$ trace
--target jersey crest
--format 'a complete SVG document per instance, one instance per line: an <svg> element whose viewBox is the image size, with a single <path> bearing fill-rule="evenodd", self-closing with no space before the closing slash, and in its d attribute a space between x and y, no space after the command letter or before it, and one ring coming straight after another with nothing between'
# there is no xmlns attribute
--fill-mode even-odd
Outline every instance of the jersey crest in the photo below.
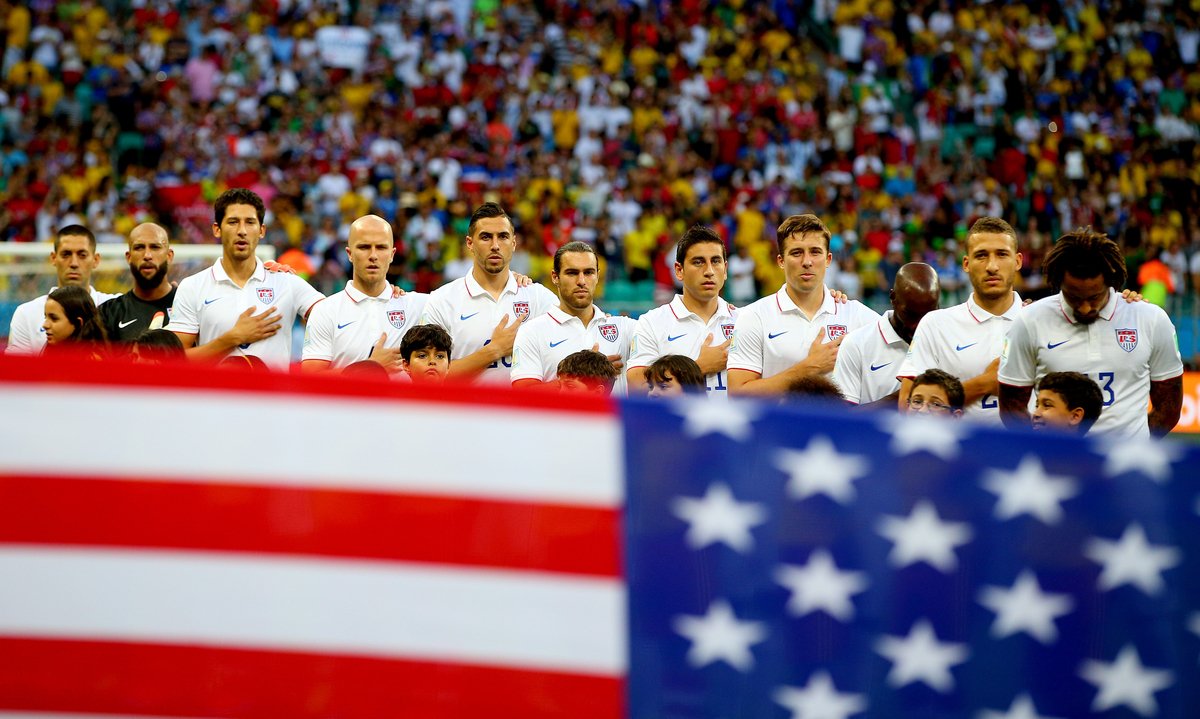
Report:
<svg viewBox="0 0 1200 719"><path fill-rule="evenodd" d="M270 287L261 287L256 290L259 301L268 305L274 302L275 296L274 288Z"/></svg>
<svg viewBox="0 0 1200 719"><path fill-rule="evenodd" d="M390 324L397 329L401 329L405 322L405 310L389 310L387 313L387 317Z"/></svg>
<svg viewBox="0 0 1200 719"><path fill-rule="evenodd" d="M513 301L513 312L519 320L523 321L529 317L530 313L530 305L528 301Z"/></svg>
<svg viewBox="0 0 1200 719"><path fill-rule="evenodd" d="M619 331L617 325L613 324L606 324L599 326L599 332L602 338L610 342L615 342L619 335Z"/></svg>
<svg viewBox="0 0 1200 719"><path fill-rule="evenodd" d="M728 340L732 338L734 330L734 324L722 324L721 327L723 333L726 340Z"/></svg>
<svg viewBox="0 0 1200 719"><path fill-rule="evenodd" d="M829 340L833 340L848 334L848 328L846 325L838 324L827 325L827 332Z"/></svg>
<svg viewBox="0 0 1200 719"><path fill-rule="evenodd" d="M1136 348L1138 341L1138 333L1137 329L1115 329L1117 344L1126 352L1131 352Z"/></svg>

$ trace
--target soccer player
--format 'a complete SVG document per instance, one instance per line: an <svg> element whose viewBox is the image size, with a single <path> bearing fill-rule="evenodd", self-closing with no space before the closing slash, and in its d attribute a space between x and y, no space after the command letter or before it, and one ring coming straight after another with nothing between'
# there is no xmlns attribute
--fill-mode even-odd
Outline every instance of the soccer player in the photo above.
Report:
<svg viewBox="0 0 1200 719"><path fill-rule="evenodd" d="M897 406L900 384L896 374L906 356L915 331L923 317L939 307L940 287L935 269L926 263L907 263L899 269L890 296L892 308L872 326L859 328L845 337L838 351L833 377L847 403L862 406Z"/></svg>
<svg viewBox="0 0 1200 719"><path fill-rule="evenodd" d="M902 385L898 399L900 408L904 410L913 378L930 368L939 368L960 379L964 390L964 417L999 426L996 372L1005 337L1022 307L1021 297L1013 290L1016 275L1022 264L1015 231L1006 221L993 217L982 217L973 224L966 237L963 265L974 290L965 303L931 312L924 317L913 336L908 353L897 373Z"/></svg>
<svg viewBox="0 0 1200 719"><path fill-rule="evenodd" d="M569 354L559 362L556 368L557 381L560 392L591 394L606 396L610 395L620 372L608 357L595 350L585 349Z"/></svg>
<svg viewBox="0 0 1200 719"><path fill-rule="evenodd" d="M213 235L222 242L222 256L210 268L184 279L179 285L168 328L179 336L190 359L220 360L230 355L256 357L271 369L286 369L291 358L291 331L295 318L306 319L312 308L325 297L297 275L286 273L270 273L255 255L258 243L265 234L263 201L255 192L241 188L226 190L214 203Z"/></svg>
<svg viewBox="0 0 1200 719"><path fill-rule="evenodd" d="M1073 372L1053 372L1042 377L1036 388L1036 403L1032 418L1032 427L1036 430L1055 428L1074 432L1085 435L1101 414L1103 401L1099 386L1084 374Z"/></svg>
<svg viewBox="0 0 1200 719"><path fill-rule="evenodd" d="M908 412L927 413L959 418L963 415L965 398L963 385L958 378L942 370L930 369L913 378L911 391L904 403Z"/></svg>
<svg viewBox="0 0 1200 719"><path fill-rule="evenodd" d="M1010 330L999 370L1001 412L1005 426L1029 426L1027 406L1036 379L1054 371L1081 371L1094 380L1101 389L1104 407L1092 431L1110 437L1125 438L1167 434L1178 422L1183 398L1183 368L1174 327L1163 309L1148 302L1123 302L1116 294L1128 278L1123 256L1116 242L1088 227L1064 234L1047 252L1044 262L1044 277L1059 294L1037 301L1021 313Z"/></svg>
<svg viewBox="0 0 1200 719"><path fill-rule="evenodd" d="M696 225L685 232L676 246L675 276L683 284L683 292L668 303L647 312L638 319L630 352L627 386L630 394L642 394L647 388L645 370L655 360L667 354L681 354L694 360L705 375L709 398L727 398L726 365L735 319L736 309L719 296L727 278L725 244L712 228Z"/></svg>
<svg viewBox="0 0 1200 719"><path fill-rule="evenodd" d="M608 315L594 304L594 294L598 279L598 259L593 246L582 242L568 242L554 254L551 278L558 291L560 302L544 314L524 322L517 333L513 351L512 386L529 387L550 383L557 379L557 366L562 359L575 352L586 349L595 349L605 355L619 371L628 358L635 321L627 317ZM620 397L626 394L625 376L619 376L614 390Z"/></svg>
<svg viewBox="0 0 1200 719"><path fill-rule="evenodd" d="M414 383L432 383L439 384L444 382L449 370L452 341L450 335L440 326L428 324L414 326L405 334L400 346L403 369Z"/></svg>
<svg viewBox="0 0 1200 719"><path fill-rule="evenodd" d="M142 223L133 228L128 237L128 248L125 254L134 282L133 288L128 292L100 306L100 314L110 342L130 343L149 330L160 329L168 325L176 291L168 276L173 254L166 229L154 223Z"/></svg>
<svg viewBox="0 0 1200 719"><path fill-rule="evenodd" d="M81 225L68 225L58 230L49 260L56 270L57 284L51 291L60 287L75 286L86 287L95 305L100 306L117 295L99 292L89 285L91 274L98 265L100 257L96 250L96 240L94 234L87 228ZM18 306L12 317L6 354L39 354L47 344L44 326L47 294Z"/></svg>
<svg viewBox="0 0 1200 719"><path fill-rule="evenodd" d="M301 363L302 372L340 370L359 361L369 360L379 364L390 373L400 373L402 369L400 346L405 333L418 322L429 296L421 293L408 293L397 297L387 279L387 272L395 252L392 226L385 218L367 214L351 223L346 249L352 268L352 279L343 290L314 307L307 323Z"/></svg>
<svg viewBox="0 0 1200 719"><path fill-rule="evenodd" d="M651 363L644 371L648 388L647 396L653 399L680 396L687 394L702 394L707 391L705 378L696 362L690 358L680 355L664 355Z"/></svg>
<svg viewBox="0 0 1200 719"><path fill-rule="evenodd" d="M492 383L511 384L512 353L517 331L522 321L539 316L558 304L557 298L542 285L520 286L509 265L518 241L511 219L497 203L486 202L472 213L465 244L473 259L472 269L465 277L448 283L431 293L421 322L436 324L447 330L453 341L450 376Z"/></svg>
<svg viewBox="0 0 1200 719"><path fill-rule="evenodd" d="M797 378L813 374L827 374L833 371L839 346L846 335L859 327L874 326L881 316L858 301L839 304L825 288L825 274L833 258L829 248L831 232L815 214L791 215L777 229L778 254L777 262L784 271L785 282L777 292L741 309L729 354L729 392L736 395L783 395Z"/></svg>

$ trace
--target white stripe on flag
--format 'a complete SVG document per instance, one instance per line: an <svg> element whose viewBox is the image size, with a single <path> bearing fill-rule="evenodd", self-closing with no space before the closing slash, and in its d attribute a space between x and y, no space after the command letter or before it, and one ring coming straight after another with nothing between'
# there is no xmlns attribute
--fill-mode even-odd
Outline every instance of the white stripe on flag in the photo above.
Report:
<svg viewBox="0 0 1200 719"><path fill-rule="evenodd" d="M514 408L286 395L77 387L67 389L0 383L5 405L22 411L0 412L0 472L198 481L261 485L314 486L382 491L469 495L473 497L596 506L619 506L623 492L620 477L623 453L618 421L614 415L519 410ZM280 446L278 437L291 437L290 446ZM154 426L151 439L143 425Z"/></svg>
<svg viewBox="0 0 1200 719"><path fill-rule="evenodd" d="M283 558L196 552L73 549L0 546L0 635L172 643L414 659L619 676L626 668L624 588L620 581L542 573L450 568L404 563Z"/></svg>

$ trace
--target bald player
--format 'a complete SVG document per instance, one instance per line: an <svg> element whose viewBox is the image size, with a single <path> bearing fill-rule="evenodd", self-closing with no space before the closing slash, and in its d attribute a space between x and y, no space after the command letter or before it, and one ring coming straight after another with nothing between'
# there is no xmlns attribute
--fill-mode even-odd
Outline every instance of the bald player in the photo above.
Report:
<svg viewBox="0 0 1200 719"><path fill-rule="evenodd" d="M892 307L874 325L860 328L847 335L838 351L833 377L847 402L858 406L896 407L901 383L896 376L919 324L925 315L939 308L940 288L937 273L933 267L924 263L914 262L903 265L897 273L890 297Z"/></svg>
<svg viewBox="0 0 1200 719"><path fill-rule="evenodd" d="M101 306L118 295L99 292L90 285L91 274L99 264L100 256L96 251L96 240L94 234L87 228L81 225L69 225L60 229L56 235L49 261L55 267L57 283L51 290L72 285L87 288L96 305ZM46 336L43 328L45 303L48 295L43 295L17 307L12 317L6 354L40 354L46 344Z"/></svg>
<svg viewBox="0 0 1200 719"><path fill-rule="evenodd" d="M346 250L353 272L352 279L343 290L314 307L307 323L301 363L302 372L337 370L366 359L378 363L392 375L402 371L401 343L408 330L418 324L428 298L424 293L409 293L396 297L386 275L395 252L392 225L385 219L374 214L358 218L351 224Z"/></svg>
<svg viewBox="0 0 1200 719"><path fill-rule="evenodd" d="M99 311L110 342L130 343L146 331L165 327L169 322L176 291L169 278L170 265L174 257L166 230L156 223L141 223L132 230L127 239L128 248L125 255L134 283L130 291L100 306Z"/></svg>

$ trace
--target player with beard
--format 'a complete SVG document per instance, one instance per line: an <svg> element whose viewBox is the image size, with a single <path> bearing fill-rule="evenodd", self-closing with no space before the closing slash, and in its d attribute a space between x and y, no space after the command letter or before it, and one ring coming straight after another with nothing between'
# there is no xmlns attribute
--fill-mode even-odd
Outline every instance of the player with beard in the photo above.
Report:
<svg viewBox="0 0 1200 719"><path fill-rule="evenodd" d="M168 325L176 291L169 279L170 264L174 257L166 230L155 223L142 223L129 233L127 250L125 254L134 282L133 289L115 299L100 305L100 315L110 341L114 343L130 343L148 330L160 329Z"/></svg>

